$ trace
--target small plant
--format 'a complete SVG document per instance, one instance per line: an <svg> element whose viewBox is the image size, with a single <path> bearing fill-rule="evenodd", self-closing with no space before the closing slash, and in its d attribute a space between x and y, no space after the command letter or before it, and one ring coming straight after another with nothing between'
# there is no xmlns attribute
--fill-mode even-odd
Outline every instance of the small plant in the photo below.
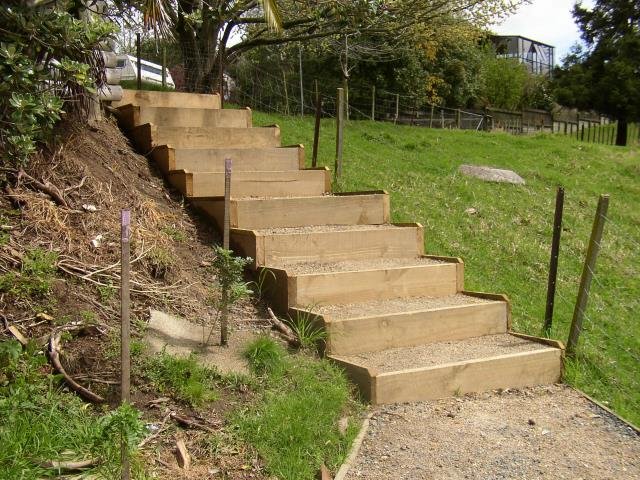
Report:
<svg viewBox="0 0 640 480"><path fill-rule="evenodd" d="M285 352L282 346L278 344L275 340L267 336L261 336L249 344L244 351L244 356L249 362L251 368L257 375L277 375L283 371L285 364Z"/></svg>
<svg viewBox="0 0 640 480"><path fill-rule="evenodd" d="M208 337L204 338L205 331L203 325L203 345L208 345L212 334L218 319L220 320L221 332L221 345L227 345L228 341L228 315L230 307L237 302L253 293L249 287L249 283L243 281L243 273L244 269L252 260L251 258L235 257L232 251L218 246L213 248L215 249L216 256L213 262L213 268L220 291L220 296L214 303L216 310L216 320L210 330Z"/></svg>
<svg viewBox="0 0 640 480"><path fill-rule="evenodd" d="M325 341L327 337L326 331L322 327L317 324L316 315L312 312L313 306L305 308L305 310L297 310L295 317L291 318L291 316L287 322L298 339L302 348L310 349L318 346L320 343Z"/></svg>
<svg viewBox="0 0 640 480"><path fill-rule="evenodd" d="M0 292L7 293L19 298L31 297L36 298L44 298L49 294L56 270L57 253L48 251L38 248L34 248L27 251L23 259L20 273L10 272L0 275Z"/></svg>
<svg viewBox="0 0 640 480"><path fill-rule="evenodd" d="M108 303L114 298L116 290L111 284L107 285L97 285L98 294L102 303Z"/></svg>
<svg viewBox="0 0 640 480"><path fill-rule="evenodd" d="M167 226L161 229L163 233L164 233L169 237L176 242L181 243L186 241L187 237L184 231L177 228L173 226Z"/></svg>
<svg viewBox="0 0 640 480"><path fill-rule="evenodd" d="M6 368L11 365L17 362L22 352L22 346L18 341L14 340L8 340L0 342L0 368Z"/></svg>
<svg viewBox="0 0 640 480"><path fill-rule="evenodd" d="M160 247L155 247L147 254L147 264L152 276L157 279L164 279L175 264L175 259L173 255L165 249Z"/></svg>
<svg viewBox="0 0 640 480"><path fill-rule="evenodd" d="M80 312L80 316L85 323L90 324L95 324L97 320L96 315L94 312L88 310L84 310Z"/></svg>
<svg viewBox="0 0 640 480"><path fill-rule="evenodd" d="M249 282L255 286L257 296L259 300L262 300L264 295L266 285L265 284L268 278L271 277L276 282L276 277L273 271L267 268L261 268L258 277L257 281Z"/></svg>
<svg viewBox="0 0 640 480"><path fill-rule="evenodd" d="M177 399L194 406L202 405L203 403L215 400L218 396L214 388L214 382L219 375L215 369L200 365L193 354L188 357L175 357L163 351L149 358L143 367L148 378L161 392L169 392Z"/></svg>

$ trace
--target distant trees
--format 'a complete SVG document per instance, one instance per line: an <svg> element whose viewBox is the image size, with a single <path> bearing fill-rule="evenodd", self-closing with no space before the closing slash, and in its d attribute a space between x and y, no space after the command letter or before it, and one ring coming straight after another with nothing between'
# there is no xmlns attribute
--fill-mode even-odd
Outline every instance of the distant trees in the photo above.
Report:
<svg viewBox="0 0 640 480"><path fill-rule="evenodd" d="M187 76L187 89L194 91L208 91L216 88L224 66L256 47L308 41L323 38L339 38L350 34L383 37L391 40L408 37L417 29L448 22L468 21L476 25L486 25L514 10L523 0L478 0L471 2L463 0L327 0L320 2L301 2L297 0L279 0L272 2L253 0L210 0L206 2L199 0L113 0L126 11L132 7L145 13L146 24L164 36L173 35L181 49ZM269 15L263 15L263 8L275 3L282 18L279 29L269 28Z"/></svg>
<svg viewBox="0 0 640 480"><path fill-rule="evenodd" d="M563 67L557 71L554 89L557 100L561 103L585 109L592 108L602 113L610 115L618 120L616 145L626 145L628 123L640 120L640 3L636 0L597 0L592 10L582 7L580 3L576 4L573 13L587 47L586 52L576 48L565 60Z"/></svg>

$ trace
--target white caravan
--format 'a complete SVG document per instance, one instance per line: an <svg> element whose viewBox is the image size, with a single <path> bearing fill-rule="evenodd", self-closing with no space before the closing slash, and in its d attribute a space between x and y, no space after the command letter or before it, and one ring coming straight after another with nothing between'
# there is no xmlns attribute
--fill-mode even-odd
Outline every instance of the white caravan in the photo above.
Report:
<svg viewBox="0 0 640 480"><path fill-rule="evenodd" d="M127 55L118 55L117 60L117 67L121 72L121 80L137 80L137 59L135 56ZM141 77L142 81L159 84L162 84L162 66L145 60L141 59ZM175 88L175 85L168 68L166 70L166 85L171 88Z"/></svg>

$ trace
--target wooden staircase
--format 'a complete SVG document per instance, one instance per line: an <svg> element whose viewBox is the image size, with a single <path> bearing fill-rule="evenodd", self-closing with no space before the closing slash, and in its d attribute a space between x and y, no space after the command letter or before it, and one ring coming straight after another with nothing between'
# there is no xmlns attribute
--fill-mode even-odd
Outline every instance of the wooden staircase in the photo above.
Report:
<svg viewBox="0 0 640 480"><path fill-rule="evenodd" d="M511 333L510 303L506 296L464 291L464 266L461 259L424 255L423 227L419 224L390 224L390 201L385 191L332 194L329 169L305 169L303 145L281 147L279 126L252 127L251 110L221 110L219 96L164 92L125 91L124 99L117 104L119 121L141 151L154 160L174 186L221 227L224 211L224 158L233 159L230 217L232 247L239 253L254 258L253 269L269 268L275 275L267 275L272 306L282 313L310 315L327 330L326 355L344 368L365 397L373 403L407 402L489 390L557 382L561 379L563 348L559 342Z"/></svg>

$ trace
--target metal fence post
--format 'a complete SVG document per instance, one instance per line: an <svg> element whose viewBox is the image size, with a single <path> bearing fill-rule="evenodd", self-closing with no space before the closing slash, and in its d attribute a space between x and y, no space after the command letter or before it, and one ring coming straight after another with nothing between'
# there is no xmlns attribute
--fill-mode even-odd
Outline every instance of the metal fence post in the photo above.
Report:
<svg viewBox="0 0 640 480"><path fill-rule="evenodd" d="M336 180L339 179L342 173L343 138L344 128L344 90L341 88L337 88L337 99L336 126L337 130L336 135L336 146L335 169L335 176Z"/></svg>
<svg viewBox="0 0 640 480"><path fill-rule="evenodd" d="M562 224L564 197L564 187L558 187L556 198L551 255L548 282L546 308L544 325L543 329L546 334L550 332L552 324L555 298L556 285L559 253Z"/></svg>

